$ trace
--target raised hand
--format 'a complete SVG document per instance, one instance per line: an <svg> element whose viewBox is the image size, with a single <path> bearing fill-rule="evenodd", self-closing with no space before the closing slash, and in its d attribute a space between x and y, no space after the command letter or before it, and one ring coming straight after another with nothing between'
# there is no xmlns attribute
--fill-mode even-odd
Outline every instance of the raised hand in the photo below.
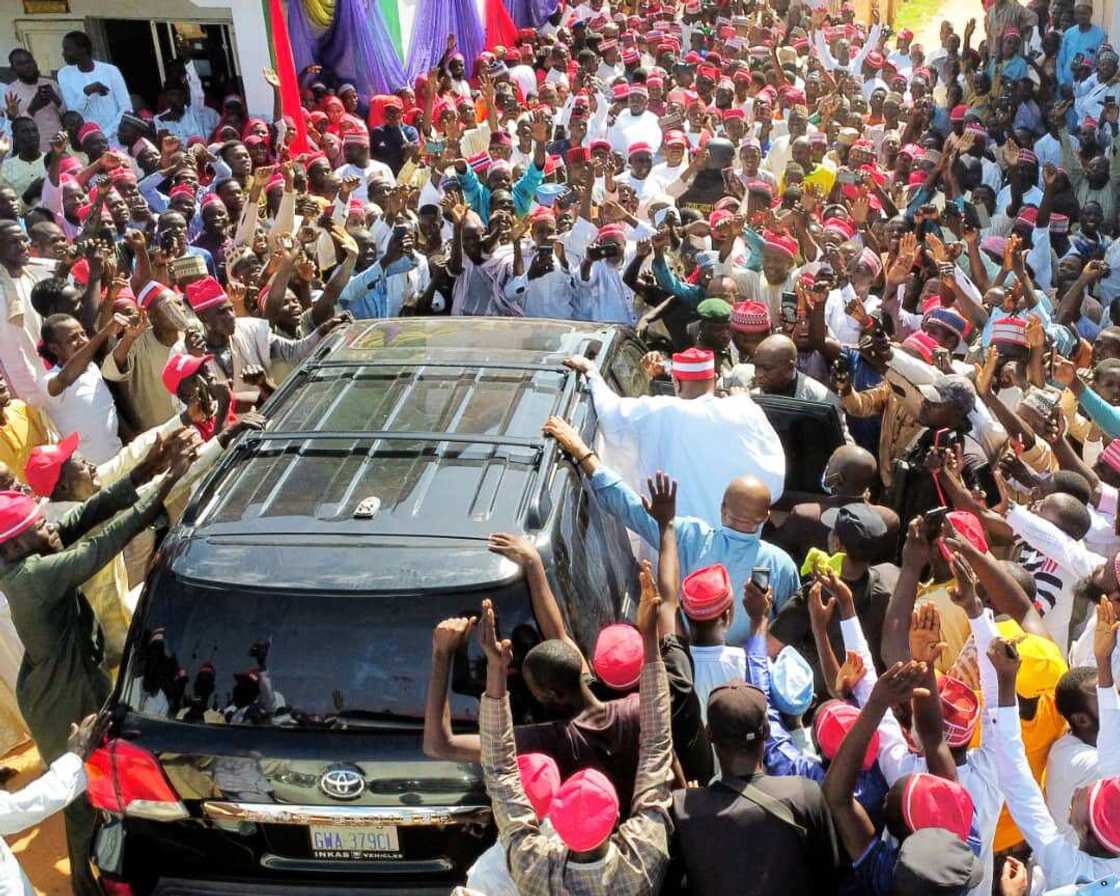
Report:
<svg viewBox="0 0 1120 896"><path fill-rule="evenodd" d="M1117 610L1107 596L1100 598L1097 610L1097 620L1093 640L1093 649L1098 665L1109 666L1116 646L1118 631L1120 627Z"/></svg>
<svg viewBox="0 0 1120 896"><path fill-rule="evenodd" d="M959 550L954 550L950 557L950 566L955 582L949 589L948 593L953 603L963 609L970 618L977 618L982 611L982 604L976 591L977 577L970 564ZM946 539L946 544L958 545L968 539Z"/></svg>
<svg viewBox="0 0 1120 896"><path fill-rule="evenodd" d="M835 690L837 694L847 695L851 694L856 686L866 674L866 668L861 655L855 651L847 651L846 658L842 666L838 670L835 683Z"/></svg>
<svg viewBox="0 0 1120 896"><path fill-rule="evenodd" d="M942 638L940 614L935 605L928 603L917 608L913 613L909 641L912 660L929 665L934 664L940 657L948 645Z"/></svg>
<svg viewBox="0 0 1120 896"><path fill-rule="evenodd" d="M647 488L650 494L650 498L642 497L643 505L646 511L659 525L663 529L671 523L676 515L676 505L678 482L659 470L655 477L647 480Z"/></svg>
<svg viewBox="0 0 1120 896"><path fill-rule="evenodd" d="M812 626L822 631L826 630L830 624L835 614L837 606L837 601L835 597L830 595L825 600L825 593L821 580L817 579L810 588L807 603Z"/></svg>
<svg viewBox="0 0 1120 896"><path fill-rule="evenodd" d="M433 652L440 655L449 656L458 652L467 642L478 620L476 616L470 617L456 617L443 620L433 629Z"/></svg>
<svg viewBox="0 0 1120 896"><path fill-rule="evenodd" d="M999 360L999 353L995 346L991 346L986 354L983 365L974 365L976 372L975 386L978 393L982 396L990 395L993 380Z"/></svg>
<svg viewBox="0 0 1120 896"><path fill-rule="evenodd" d="M758 587L748 578L744 585L743 605L748 617L756 626L769 619L773 604L773 591L769 587L764 591Z"/></svg>
<svg viewBox="0 0 1120 896"><path fill-rule="evenodd" d="M657 624L662 600L657 588L651 565L648 560L642 560L639 573L641 593L636 622L637 627L646 639L657 640Z"/></svg>
<svg viewBox="0 0 1120 896"><path fill-rule="evenodd" d="M1010 640L997 637L993 639L988 648L987 655L996 671L998 678L1002 681L1014 682L1021 664L1021 658L1015 644Z"/></svg>
<svg viewBox="0 0 1120 896"><path fill-rule="evenodd" d="M868 704L874 703L885 708L906 703L916 694L923 696L928 695L925 689L916 686L925 678L926 672L925 664L913 660L907 663L898 662L884 672L878 679L869 698Z"/></svg>
<svg viewBox="0 0 1120 896"><path fill-rule="evenodd" d="M487 659L488 667L492 665L506 672L512 659L512 647L509 639L499 639L497 634L495 616L491 600L487 598L482 601L480 618L477 633L479 644Z"/></svg>

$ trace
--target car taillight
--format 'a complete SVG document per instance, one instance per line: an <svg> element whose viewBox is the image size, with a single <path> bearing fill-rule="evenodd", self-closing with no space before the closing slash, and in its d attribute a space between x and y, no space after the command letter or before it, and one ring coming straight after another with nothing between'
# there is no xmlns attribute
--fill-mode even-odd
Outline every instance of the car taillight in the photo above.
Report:
<svg viewBox="0 0 1120 896"><path fill-rule="evenodd" d="M88 796L93 806L113 813L162 821L180 820L188 817L187 811L168 781L155 756L140 747L122 739L112 739L94 751L87 761Z"/></svg>
<svg viewBox="0 0 1120 896"><path fill-rule="evenodd" d="M102 876L99 880L100 887L106 896L133 896L133 891L131 885L122 881L118 881Z"/></svg>

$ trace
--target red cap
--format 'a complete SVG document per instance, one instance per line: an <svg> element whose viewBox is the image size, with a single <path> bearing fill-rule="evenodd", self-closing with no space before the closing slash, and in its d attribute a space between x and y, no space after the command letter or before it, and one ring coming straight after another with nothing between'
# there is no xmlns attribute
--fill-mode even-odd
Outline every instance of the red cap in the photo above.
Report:
<svg viewBox="0 0 1120 896"><path fill-rule="evenodd" d="M955 530L971 544L977 551L988 552L988 547L983 526L979 518L974 514L968 511L952 511L945 515Z"/></svg>
<svg viewBox="0 0 1120 896"><path fill-rule="evenodd" d="M922 359L928 364L933 363L934 353L938 346L937 341L927 333L923 331L915 331L903 341L902 345L917 352Z"/></svg>
<svg viewBox="0 0 1120 896"><path fill-rule="evenodd" d="M732 330L745 333L756 333L769 332L771 326L768 307L765 303L754 301L744 301L733 306L730 324Z"/></svg>
<svg viewBox="0 0 1120 896"><path fill-rule="evenodd" d="M675 379L685 381L699 381L715 379L715 372L714 355L712 351L693 347L683 352L674 354L672 360L672 374Z"/></svg>
<svg viewBox="0 0 1120 896"><path fill-rule="evenodd" d="M951 121L964 121L968 111L968 106L963 103L952 108L950 115Z"/></svg>
<svg viewBox="0 0 1120 896"><path fill-rule="evenodd" d="M168 194L171 199L181 195L186 195L193 199L196 197L196 191L194 186L187 182L183 182L172 187Z"/></svg>
<svg viewBox="0 0 1120 896"><path fill-rule="evenodd" d="M640 142L631 143L628 149L628 157L638 153L648 153L652 154L652 146L647 142L638 141Z"/></svg>
<svg viewBox="0 0 1120 896"><path fill-rule="evenodd" d="M210 275L200 280L190 284L186 288L187 299L193 310L199 312L218 305L227 300L227 295L217 280Z"/></svg>
<svg viewBox="0 0 1120 896"><path fill-rule="evenodd" d="M602 629L597 638L593 655L592 666L599 679L613 689L623 691L631 689L638 683L644 659L644 648L641 635L635 627L626 623L615 623Z"/></svg>
<svg viewBox="0 0 1120 896"><path fill-rule="evenodd" d="M824 230L830 230L839 234L846 240L850 240L855 236L856 228L853 222L840 218L832 217L824 220L822 226Z"/></svg>
<svg viewBox="0 0 1120 896"><path fill-rule="evenodd" d="M856 707L838 700L826 701L819 709L814 721L814 732L822 755L832 761L859 716L859 711ZM862 766L865 771L870 769L876 762L879 746L879 734L876 730L866 751Z"/></svg>
<svg viewBox="0 0 1120 896"><path fill-rule="evenodd" d="M553 798L561 783L559 769L553 757L540 753L527 753L518 755L517 759L522 785L538 819L543 819L548 813Z"/></svg>
<svg viewBox="0 0 1120 896"><path fill-rule="evenodd" d="M733 213L725 208L712 211L709 216L709 228L713 230L725 222L734 218Z"/></svg>
<svg viewBox="0 0 1120 896"><path fill-rule="evenodd" d="M36 500L22 492L14 491L0 491L0 543L6 542L28 530L40 520L42 515L39 504Z"/></svg>
<svg viewBox="0 0 1120 896"><path fill-rule="evenodd" d="M62 466L75 452L81 439L77 432L69 435L56 445L47 444L35 447L30 452L25 471L25 477L28 484L38 495L49 498L53 493L61 473Z"/></svg>
<svg viewBox="0 0 1120 896"><path fill-rule="evenodd" d="M113 169L109 176L111 184L116 185L124 183L134 184L138 183L137 177L131 169L122 165Z"/></svg>
<svg viewBox="0 0 1120 896"><path fill-rule="evenodd" d="M775 250L787 255L792 259L796 259L798 251L798 243L794 238L768 230L763 232L763 239L764 249L768 249Z"/></svg>
<svg viewBox="0 0 1120 896"><path fill-rule="evenodd" d="M687 147L689 141L683 131L677 130L671 130L665 134L663 141L664 146L682 146Z"/></svg>
<svg viewBox="0 0 1120 896"><path fill-rule="evenodd" d="M95 133L102 133L102 130L98 124L94 122L85 122L79 129L77 133L77 138L79 147L83 144L88 137Z"/></svg>
<svg viewBox="0 0 1120 896"><path fill-rule="evenodd" d="M938 683L946 741L950 747L961 747L970 743L979 718L980 708L979 699L969 686L956 678L947 675L940 678Z"/></svg>
<svg viewBox="0 0 1120 896"><path fill-rule="evenodd" d="M1089 815L1091 828L1098 841L1109 851L1114 854L1120 854L1120 778L1114 777L1097 781L1090 792L1089 803Z"/></svg>
<svg viewBox="0 0 1120 896"><path fill-rule="evenodd" d="M171 355L162 373L162 380L165 387L170 394L177 395L178 388L183 380L195 374L205 363L214 357L209 354L198 356L178 353Z"/></svg>
<svg viewBox="0 0 1120 896"><path fill-rule="evenodd" d="M549 816L556 833L572 851L583 852L596 848L609 838L619 818L619 801L614 786L604 774L594 769L585 769L573 775L563 783L552 799Z"/></svg>
<svg viewBox="0 0 1120 896"><path fill-rule="evenodd" d="M616 238L624 242L625 240L625 230L621 224L615 223L600 226L597 232L597 237L600 241L610 238Z"/></svg>
<svg viewBox="0 0 1120 896"><path fill-rule="evenodd" d="M161 295L166 292L172 292L167 287L155 280L151 280L142 287L137 297L137 302L142 308L147 309L157 296Z"/></svg>
<svg viewBox="0 0 1120 896"><path fill-rule="evenodd" d="M708 621L718 618L731 606L733 598L730 577L724 564L717 563L692 572L681 582L681 605L686 615L691 619L698 621Z"/></svg>
<svg viewBox="0 0 1120 896"><path fill-rule="evenodd" d="M929 828L940 828L948 830L957 835L962 841L967 840L974 812L972 799L965 788L958 783L924 772L910 774L904 786L902 801L903 817L911 832Z"/></svg>
<svg viewBox="0 0 1120 896"><path fill-rule="evenodd" d="M590 152L587 147L577 146L567 150L566 154L566 158L569 163L588 163L590 160Z"/></svg>

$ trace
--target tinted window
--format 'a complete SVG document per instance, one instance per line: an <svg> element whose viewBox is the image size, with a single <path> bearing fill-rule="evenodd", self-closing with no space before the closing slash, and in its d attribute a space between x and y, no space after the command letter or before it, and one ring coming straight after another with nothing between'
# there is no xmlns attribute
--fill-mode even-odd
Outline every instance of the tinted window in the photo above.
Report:
<svg viewBox="0 0 1120 896"><path fill-rule="evenodd" d="M230 590L186 584L168 575L150 586L135 646L127 662L122 699L140 713L212 724L342 725L395 720L413 728L422 720L430 667L432 629L442 618L476 612L482 595L381 595L289 593L275 590ZM457 658L452 679L451 710L455 720L476 720L479 696L484 688L485 665L473 640L468 651ZM514 638L520 657L538 640L524 589L517 587L494 592L503 636ZM527 709L522 702L518 715L526 717Z"/></svg>

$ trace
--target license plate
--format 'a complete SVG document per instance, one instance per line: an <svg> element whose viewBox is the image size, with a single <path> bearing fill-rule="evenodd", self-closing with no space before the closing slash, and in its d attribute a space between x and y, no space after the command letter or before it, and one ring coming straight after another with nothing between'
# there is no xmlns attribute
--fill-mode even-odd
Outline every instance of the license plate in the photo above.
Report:
<svg viewBox="0 0 1120 896"><path fill-rule="evenodd" d="M311 825L309 831L313 858L324 859L347 860L401 858L397 829L394 825L330 826L319 826Z"/></svg>

